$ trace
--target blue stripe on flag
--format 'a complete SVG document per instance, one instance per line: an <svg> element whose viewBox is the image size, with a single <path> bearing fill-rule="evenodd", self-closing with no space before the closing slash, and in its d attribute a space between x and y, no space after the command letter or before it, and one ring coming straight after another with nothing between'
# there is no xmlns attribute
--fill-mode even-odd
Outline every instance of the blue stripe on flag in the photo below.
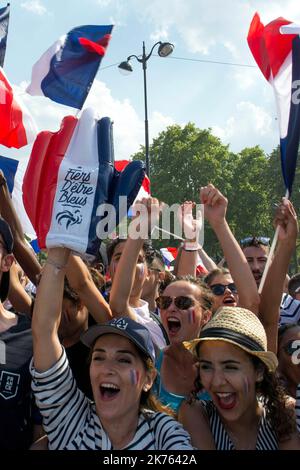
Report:
<svg viewBox="0 0 300 470"><path fill-rule="evenodd" d="M17 160L11 159L6 157L0 156L0 169L2 170L7 181L8 188L10 192L11 193L12 193L14 186L14 180L16 172L18 167L19 161Z"/></svg>
<svg viewBox="0 0 300 470"><path fill-rule="evenodd" d="M288 132L285 138L280 140L281 160L282 171L286 189L289 189L289 195L291 194L295 173L298 153L300 134L300 107L298 102L293 102L292 98L294 90L292 87L291 94L291 104L289 117ZM300 80L300 38L298 36L293 39L292 52L292 85L295 81Z"/></svg>

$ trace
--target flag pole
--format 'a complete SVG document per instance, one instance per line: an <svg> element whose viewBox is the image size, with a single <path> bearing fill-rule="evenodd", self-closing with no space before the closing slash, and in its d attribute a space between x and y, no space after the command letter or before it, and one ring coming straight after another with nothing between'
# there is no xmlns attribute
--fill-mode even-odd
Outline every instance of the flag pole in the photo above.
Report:
<svg viewBox="0 0 300 470"><path fill-rule="evenodd" d="M273 256L278 239L279 230L280 226L278 225L276 228L273 240L271 246L270 250L265 267L263 273L258 290L258 293L261 294L269 268L272 261ZM285 195L286 198L289 199L289 191L287 188Z"/></svg>

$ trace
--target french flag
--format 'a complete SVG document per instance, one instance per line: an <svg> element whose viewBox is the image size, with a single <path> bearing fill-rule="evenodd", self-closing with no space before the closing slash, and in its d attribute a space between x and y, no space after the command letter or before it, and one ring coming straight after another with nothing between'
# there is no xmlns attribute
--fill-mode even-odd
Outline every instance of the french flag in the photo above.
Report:
<svg viewBox="0 0 300 470"><path fill-rule="evenodd" d="M84 25L72 29L68 34L63 36L52 45L33 66L31 82L26 91L32 95L38 95L45 96L58 103L72 107L77 109L81 109L92 85L94 79L106 50L111 37L111 32L114 25Z"/></svg>
<svg viewBox="0 0 300 470"><path fill-rule="evenodd" d="M300 111L299 107L300 97L300 39L293 24L281 17L276 19L265 26L261 23L259 15L256 13L252 20L247 38L250 49L257 63L263 74L272 86L274 90L277 106L280 130L280 143L282 172L287 192L291 194L295 173L298 152L300 133ZM284 32L290 34L281 34Z"/></svg>
<svg viewBox="0 0 300 470"><path fill-rule="evenodd" d="M170 270L171 264L176 258L178 253L178 249L174 247L164 247L166 248L161 248L160 251L163 257L166 268L167 266Z"/></svg>
<svg viewBox="0 0 300 470"><path fill-rule="evenodd" d="M87 108L82 111L81 117L67 116L63 119L60 130L56 132L43 131L39 134L34 144L23 182L23 202L30 220L37 234L39 245L41 249L59 246L65 246L77 252L92 258L97 255L101 242L98 225L103 219L102 209L107 204L115 208L116 216L114 220L108 219L108 231L112 232L122 217L126 215L139 190L145 175L144 165L139 161L131 162L122 172L118 172L114 167L113 139L112 134L112 121L108 118L97 119L97 115L93 109ZM124 212L119 206L121 196L126 197L127 204Z"/></svg>
<svg viewBox="0 0 300 470"><path fill-rule="evenodd" d="M38 132L37 127L31 115L14 91L7 78L2 68L0 66L0 144L1 144L7 147L20 148L27 145L34 140Z"/></svg>
<svg viewBox="0 0 300 470"><path fill-rule="evenodd" d="M151 193L150 186L150 182L149 178L146 174L145 176L142 185L137 195L136 200L141 200L142 198L149 197ZM119 160L115 161L115 168L121 173L130 162L129 160Z"/></svg>

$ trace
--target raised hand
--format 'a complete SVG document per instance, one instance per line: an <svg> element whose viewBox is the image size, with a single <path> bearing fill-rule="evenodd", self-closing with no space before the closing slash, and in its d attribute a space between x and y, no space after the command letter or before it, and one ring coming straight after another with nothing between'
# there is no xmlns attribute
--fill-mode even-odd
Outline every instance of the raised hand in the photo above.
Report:
<svg viewBox="0 0 300 470"><path fill-rule="evenodd" d="M204 213L205 217L209 222L211 226L217 225L225 221L228 202L227 198L216 188L212 184L208 184L208 185L200 189L200 201L204 206Z"/></svg>
<svg viewBox="0 0 300 470"><path fill-rule="evenodd" d="M292 203L288 199L284 197L281 202L278 206L276 212L274 220L274 225L279 226L278 239L280 241L285 241L290 240L293 244L296 241L298 234L299 229L297 219L297 215L294 208Z"/></svg>

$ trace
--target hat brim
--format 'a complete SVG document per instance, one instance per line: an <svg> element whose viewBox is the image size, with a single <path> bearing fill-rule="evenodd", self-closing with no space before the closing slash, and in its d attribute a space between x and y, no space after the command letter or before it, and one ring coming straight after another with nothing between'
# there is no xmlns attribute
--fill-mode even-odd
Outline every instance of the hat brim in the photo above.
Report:
<svg viewBox="0 0 300 470"><path fill-rule="evenodd" d="M2 276L0 286L0 296L1 302L3 302L7 299L9 290L10 278L10 272L8 271L4 272L2 272Z"/></svg>
<svg viewBox="0 0 300 470"><path fill-rule="evenodd" d="M249 354L254 356L260 359L267 367L270 372L275 372L278 366L278 360L276 356L273 352L269 351L254 351L249 349L230 339L224 338L208 337L203 338L199 338L188 342L184 342L184 346L192 353L198 358L198 349L200 342L207 341L222 341L233 344L243 350Z"/></svg>
<svg viewBox="0 0 300 470"><path fill-rule="evenodd" d="M122 336L130 340L137 348L139 350L143 352L153 363L153 359L147 350L143 347L130 335L124 330L115 327L110 325L92 325L87 331L82 334L80 339L83 344L90 348L94 345L96 339L106 334L113 334L117 335Z"/></svg>

